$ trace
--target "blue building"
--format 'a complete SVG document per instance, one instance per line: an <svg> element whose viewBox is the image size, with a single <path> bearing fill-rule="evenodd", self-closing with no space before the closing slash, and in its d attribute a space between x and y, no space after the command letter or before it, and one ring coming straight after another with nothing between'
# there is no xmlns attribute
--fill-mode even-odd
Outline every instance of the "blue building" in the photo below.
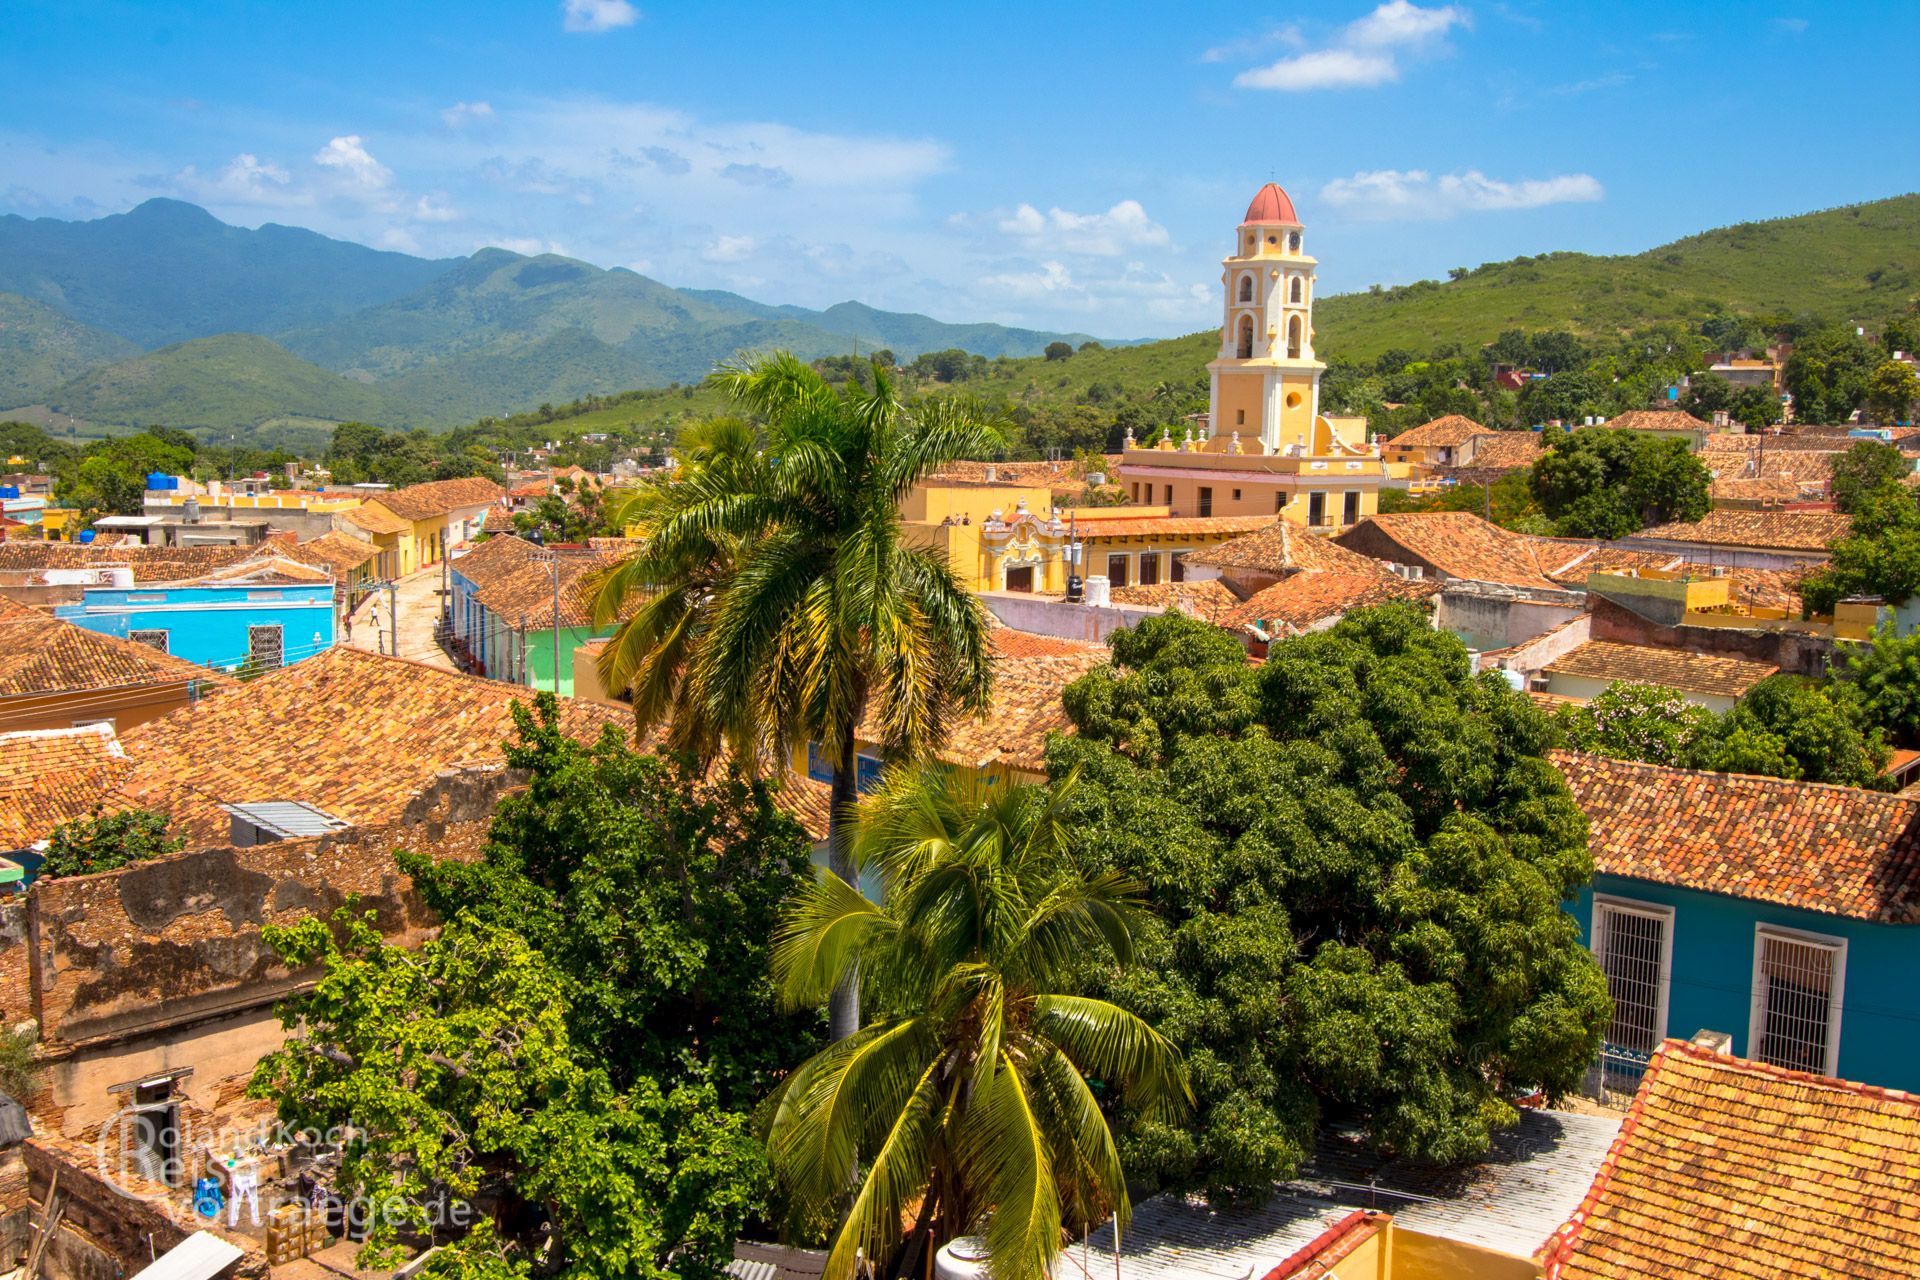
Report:
<svg viewBox="0 0 1920 1280"><path fill-rule="evenodd" d="M1631 1088L1641 1065L1667 1035L1685 1039L1704 1029L1728 1034L1732 1052L1768 1064L1913 1091L1920 1086L1920 800L1850 788L1751 776L1705 773L1565 753L1556 758L1590 822L1596 875L1570 906L1605 974L1615 1006L1602 1063L1613 1086Z"/></svg>
<svg viewBox="0 0 1920 1280"><path fill-rule="evenodd" d="M250 662L258 669L285 666L330 648L335 642L335 597L332 583L255 582L131 587L88 587L80 603L58 607L56 617L86 629L143 643L189 661L222 670L234 670Z"/></svg>

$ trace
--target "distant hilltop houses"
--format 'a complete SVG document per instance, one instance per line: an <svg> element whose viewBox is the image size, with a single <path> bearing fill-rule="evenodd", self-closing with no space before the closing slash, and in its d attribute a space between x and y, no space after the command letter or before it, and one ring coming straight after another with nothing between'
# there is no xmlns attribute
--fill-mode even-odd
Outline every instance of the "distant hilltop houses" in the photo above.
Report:
<svg viewBox="0 0 1920 1280"><path fill-rule="evenodd" d="M1856 654L1911 638L1920 606L1895 594L1847 593L1815 611L1808 585L1859 554L1857 519L1835 503L1864 443L1890 494L1916 494L1920 430L1798 424L1750 434L1663 403L1576 425L1612 448L1652 439L1704 488L1690 519L1645 520L1622 537L1564 537L1499 522L1493 502L1565 437L1442 414L1385 438L1362 417L1325 412L1308 229L1284 188L1267 182L1223 240L1219 336L1207 365L1207 407L1168 432L1069 460L953 460L868 509L912 547L938 557L983 612L991 689L944 725L926 760L989 797L1057 782L1061 754L1098 740L1073 701L1102 680L1153 688L1158 668L1115 670L1121 632L1172 627L1211 664L1178 690L1204 701L1207 680L1347 678L1311 658L1345 620L1395 625L1401 652L1436 644L1463 697L1550 787L1585 882L1548 890L1537 861L1511 882L1595 982L1595 1024L1570 1053L1578 1098L1507 1082L1486 1154L1437 1165L1329 1123L1263 1196L1142 1195L1123 1231L1105 1208L1074 1226L1062 1263L1125 1280L1227 1275L1275 1280L1644 1280L1673 1275L1912 1276L1920 1253L1920 984L1920 742L1880 743L1846 781L1816 781L1800 755L1751 774L1677 753L1646 759L1574 731L1650 699L1649 737L1740 723L1769 692L1821 697ZM13 459L0 487L0 1023L28 1037L17 1096L0 1098L0 1206L25 1280L311 1280L365 1275L314 1199L336 1156L295 1141L197 1147L165 1134L268 1131L272 1105L249 1094L257 1064L290 1043L281 1007L318 977L273 952L273 928L352 906L375 938L411 957L450 933L396 850L480 862L532 787L515 726L552 698L541 751L678 741L637 710L619 648L680 598L656 582L608 587L656 535L657 508L612 527L624 489L714 482L693 452L658 466L558 439L512 456L502 478L349 485L314 469L213 480L153 472L134 511L87 520L27 458ZM837 745L810 730L750 754L751 780L696 759L677 802L727 795L729 824L757 805L792 846L779 865L830 864L833 832L901 761L897 728L870 702ZM152 821L178 845L82 874L62 865L74 832L102 821ZM824 1253L742 1240L727 1271L738 1280L801 1280L826 1274ZM301 1199L254 1230L205 1210L261 1188ZM1728 382L1777 394L1781 351L1715 360ZM920 1261L946 1280L988 1273L986 1245L967 1237ZM1103 794L1114 830L1178 852L1179 840ZM1465 900L1436 856L1393 891ZM1375 1049L1345 1024L1316 1049L1340 1062ZM1495 845L1540 839L1532 809L1501 817ZM1185 727L1128 720L1126 733L1229 735L1197 713ZM695 556L716 593L736 546L714 543ZM1246 841L1317 839L1292 813ZM1864 729L1839 712L1807 729L1827 743ZM1406 701L1410 736L1426 690L1372 688L1366 697ZM844 899L864 912L885 888L856 875ZM665 822L625 796L608 823ZM1274 933L1265 923L1233 943L1255 957ZM467 1069L435 1047L421 1068Z"/></svg>

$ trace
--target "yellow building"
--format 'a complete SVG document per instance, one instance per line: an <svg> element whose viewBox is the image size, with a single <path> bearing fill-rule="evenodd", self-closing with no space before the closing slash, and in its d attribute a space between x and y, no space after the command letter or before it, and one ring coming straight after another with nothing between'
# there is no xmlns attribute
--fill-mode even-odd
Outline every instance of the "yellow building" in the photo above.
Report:
<svg viewBox="0 0 1920 1280"><path fill-rule="evenodd" d="M902 505L902 523L911 544L939 549L971 590L1063 594L1070 574L1106 576L1114 588L1184 580L1186 570L1179 556L1211 547L1271 524L1272 515L1176 516L1166 505L1105 507L1053 508L1048 488L924 480Z"/></svg>
<svg viewBox="0 0 1920 1280"><path fill-rule="evenodd" d="M1344 527L1374 513L1386 470L1363 418L1331 417L1320 413L1319 382L1325 367L1314 355L1312 317L1316 260L1304 252L1303 229L1288 195L1271 182L1257 193L1236 233L1235 252L1223 261L1224 310L1219 354L1208 366L1211 381L1210 412L1203 435L1141 448L1129 437L1118 469L1119 481L1135 503L1163 505L1180 517L1277 515L1307 527Z"/></svg>

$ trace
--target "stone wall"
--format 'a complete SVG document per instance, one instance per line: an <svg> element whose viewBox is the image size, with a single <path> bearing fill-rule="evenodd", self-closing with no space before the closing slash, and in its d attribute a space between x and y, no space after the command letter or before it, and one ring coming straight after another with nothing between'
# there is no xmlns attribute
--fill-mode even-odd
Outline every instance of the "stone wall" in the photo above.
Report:
<svg viewBox="0 0 1920 1280"><path fill-rule="evenodd" d="M386 939L411 946L430 936L438 925L392 857L396 848L467 860L479 856L497 799L519 779L495 769L446 773L412 801L396 824L243 848L203 849L95 875L37 882L24 898L0 908L0 1004L9 1025L30 1017L40 1025L42 1087L30 1102L42 1126L77 1137L93 1135L125 1099L112 1090L150 1076L186 1072L177 1089L188 1114L208 1124L235 1105L255 1062L283 1039L273 1004L311 981L314 974L282 966L263 941L261 927L329 913L351 900L374 915Z"/></svg>
<svg viewBox="0 0 1920 1280"><path fill-rule="evenodd" d="M1675 625L1660 625L1615 602L1596 596L1593 604L1592 639L1684 649L1702 653L1722 655L1775 664L1785 673L1809 676L1823 676L1831 660L1835 644L1831 637L1781 630Z"/></svg>

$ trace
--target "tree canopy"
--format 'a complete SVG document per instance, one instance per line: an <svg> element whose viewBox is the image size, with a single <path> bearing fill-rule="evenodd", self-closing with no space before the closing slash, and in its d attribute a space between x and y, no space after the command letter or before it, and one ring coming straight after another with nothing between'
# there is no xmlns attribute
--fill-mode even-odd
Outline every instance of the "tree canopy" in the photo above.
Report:
<svg viewBox="0 0 1920 1280"><path fill-rule="evenodd" d="M1610 1009L1603 980L1560 902L1592 874L1585 818L1545 754L1555 735L1532 703L1497 678L1473 675L1465 648L1411 607L1353 612L1331 630L1275 644L1265 665L1253 669L1232 637L1173 613L1113 636L1114 661L1070 686L1065 703L1078 732L1049 745L1048 768L1059 779L1077 770L1085 782L1068 812L1082 857L1141 881L1158 921L1141 936L1142 965L1110 979L1105 989L1160 1028L1185 1055L1199 1111L1193 1124L1131 1123L1123 1147L1130 1172L1217 1195L1261 1195L1296 1167L1320 1119L1354 1120L1386 1149L1446 1161L1484 1152L1495 1130L1516 1120L1511 1098L1537 1088L1554 1097L1574 1089L1593 1056Z"/></svg>
<svg viewBox="0 0 1920 1280"><path fill-rule="evenodd" d="M1854 513L1865 498L1913 471L1913 462L1896 447L1874 440L1859 440L1833 461L1830 492L1837 509L1844 513Z"/></svg>
<svg viewBox="0 0 1920 1280"><path fill-rule="evenodd" d="M1710 474L1683 439L1669 439L1646 433L1595 427L1547 436L1548 452L1534 463L1531 475L1533 491L1560 535L1609 539L1621 537L1653 524L1701 519L1710 508Z"/></svg>
<svg viewBox="0 0 1920 1280"><path fill-rule="evenodd" d="M1806 577L1799 586L1803 604L1810 613L1829 615L1840 600L1855 597L1875 597L1897 606L1920 591L1920 503L1913 492L1891 481L1854 500L1850 532L1831 548L1828 563Z"/></svg>
<svg viewBox="0 0 1920 1280"><path fill-rule="evenodd" d="M182 850L185 838L169 834L170 820L165 814L141 809L128 809L104 815L97 814L55 826L36 874L39 879L98 873Z"/></svg>

